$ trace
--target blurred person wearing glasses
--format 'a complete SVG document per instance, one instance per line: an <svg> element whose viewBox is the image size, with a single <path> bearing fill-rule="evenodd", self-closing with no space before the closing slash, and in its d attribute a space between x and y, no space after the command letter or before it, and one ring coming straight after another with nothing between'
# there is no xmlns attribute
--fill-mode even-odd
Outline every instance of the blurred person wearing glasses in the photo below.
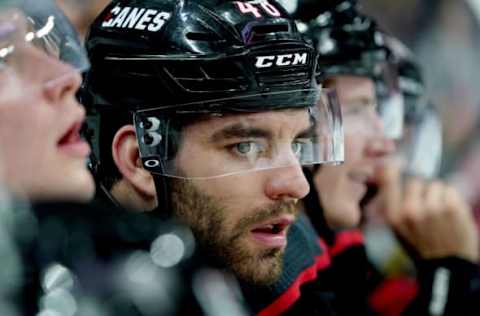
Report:
<svg viewBox="0 0 480 316"><path fill-rule="evenodd" d="M220 308L207 296L217 296L220 287L227 303L218 310L238 308L234 293L228 296L232 288L227 275L212 269L192 269L203 264L189 265L193 261L198 262L194 255L195 241L190 231L180 225L151 216L88 203L94 195L95 185L86 163L91 148L79 135L85 116L85 109L76 101L76 94L81 82L81 73L90 67L86 55L71 24L51 0L9 0L0 2L0 134L2 182L13 203L0 203L0 255L3 267L0 277L0 315L47 315L146 315L198 314L207 313L208 308ZM198 299L192 291L194 286L201 289ZM181 273L182 267L188 267Z"/></svg>
<svg viewBox="0 0 480 316"><path fill-rule="evenodd" d="M76 40L76 34L67 28L69 22L61 16L46 16L45 8L39 9L42 4L35 2L29 4L28 9L38 14L29 16L27 12L18 9L11 4L19 1L7 1L2 7L0 18L0 59L1 64L0 75L2 84L0 88L0 145L2 149L4 180L6 188L19 197L34 200L64 199L80 201L86 201L93 197L95 189L92 177L85 165L85 161L90 152L90 147L80 136L79 132L85 117L85 111L74 96L81 84L80 73L88 68L88 61L80 45Z"/></svg>

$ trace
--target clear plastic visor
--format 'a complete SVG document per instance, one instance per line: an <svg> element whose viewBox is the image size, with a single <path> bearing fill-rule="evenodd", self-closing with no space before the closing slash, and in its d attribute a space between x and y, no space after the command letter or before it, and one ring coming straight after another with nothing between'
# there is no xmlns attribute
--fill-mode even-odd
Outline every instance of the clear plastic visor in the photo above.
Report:
<svg viewBox="0 0 480 316"><path fill-rule="evenodd" d="M378 112L378 107L376 97L375 82L367 76L350 76L340 75L331 78L327 83L329 88L335 91L335 95L338 101L339 107L341 109L343 122L342 126L346 135L370 137L385 137L383 122Z"/></svg>
<svg viewBox="0 0 480 316"><path fill-rule="evenodd" d="M420 177L428 179L434 178L440 170L442 157L442 125L441 120L434 107L430 105L423 110L414 120L409 120L405 126L405 134L403 138L399 143L398 157L402 163L403 169L406 174Z"/></svg>
<svg viewBox="0 0 480 316"><path fill-rule="evenodd" d="M343 135L341 114L332 92L320 92L316 90L302 90L301 94L308 95L308 104L303 104L298 98L292 106L292 95L298 95L300 91L290 91L253 95L237 98L209 101L222 110L199 113L198 107L205 108L207 103L180 105L136 112L134 119L141 156L145 168L154 173L165 176L185 178L209 178L227 176L268 169L326 163L337 163L343 161ZM241 111L240 104L248 104L248 110Z"/></svg>
<svg viewBox="0 0 480 316"><path fill-rule="evenodd" d="M345 133L351 135L390 139L397 139L401 137L403 132L404 110L404 105L403 98L396 87L395 78L395 74L389 70L386 63L378 65L377 74L381 74L375 80L368 76L364 75L337 75L330 78L326 82L328 88L335 89L338 96L338 102L341 108Z"/></svg>
<svg viewBox="0 0 480 316"><path fill-rule="evenodd" d="M390 63L382 63L378 65L378 77L376 81L376 92L378 108L378 112L383 123L384 133L387 138L392 139L399 139L403 136L404 117L405 105L402 92L399 87L399 77L397 71L396 66Z"/></svg>
<svg viewBox="0 0 480 316"><path fill-rule="evenodd" d="M0 4L0 70L11 70L29 77L39 77L38 72L47 73L49 78L41 84L47 84L66 76L87 70L89 66L88 58L78 39L77 34L61 11L49 1L43 0L33 1L7 1L8 4Z"/></svg>

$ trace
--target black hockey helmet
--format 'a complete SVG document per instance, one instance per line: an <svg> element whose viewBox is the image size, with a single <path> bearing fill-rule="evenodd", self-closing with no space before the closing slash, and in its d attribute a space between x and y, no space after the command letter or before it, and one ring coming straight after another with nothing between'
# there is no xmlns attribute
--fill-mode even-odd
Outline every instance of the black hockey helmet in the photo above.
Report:
<svg viewBox="0 0 480 316"><path fill-rule="evenodd" d="M285 7L288 12L292 15L292 17L299 21L305 22L309 22L314 19L321 14L330 11L338 10L339 11L346 10L357 5L358 0L276 0Z"/></svg>
<svg viewBox="0 0 480 316"><path fill-rule="evenodd" d="M385 44L384 34L379 29L375 21L359 12L354 7L350 7L344 10L327 11L320 15L309 24L308 35L313 41L319 53L319 65L318 65L325 77L341 74L369 76L374 79L381 78L381 71L379 65L389 61L390 56L390 52L388 48Z"/></svg>
<svg viewBox="0 0 480 316"><path fill-rule="evenodd" d="M314 95L304 92L316 85L312 69L316 61L314 48L304 40L283 8L273 2L255 6L249 2L212 0L192 1L163 1L159 0L139 1L124 1L118 0L111 3L93 24L86 43L88 53L94 67L86 79L86 92L95 106L112 105L138 109L197 102L202 101L207 112L220 104L209 104L204 100L214 100L261 93L282 92L286 89L302 91L290 96L309 103Z"/></svg>
<svg viewBox="0 0 480 316"><path fill-rule="evenodd" d="M384 123L386 136L393 138L398 138L402 135L403 121L403 99L399 90L399 86L397 69L390 50L385 41L385 34L378 26L374 20L359 11L355 1L341 1L331 10L325 10L313 20L307 23L306 34L313 42L319 54L318 72L322 81L335 76L347 75L367 77L372 79L375 83L378 107L381 116Z"/></svg>
<svg viewBox="0 0 480 316"><path fill-rule="evenodd" d="M193 116L204 115L218 116L230 113L252 112L309 108L316 126L340 126L331 122L338 121L338 112L325 102L319 102L320 92L317 81L316 68L317 58L315 48L298 32L295 22L276 1L174 0L151 0L135 1L115 0L105 9L93 24L87 39L86 46L92 65L85 79L82 97L90 112L97 113L96 120L111 122L114 113L129 113L136 128L142 158L145 167L154 174L177 176L173 160L181 142L183 124ZM327 139L329 144L311 149L304 163L313 163L338 160L333 143L339 136L330 130L329 135L316 138L312 143ZM219 176L220 175L194 175L200 177ZM102 112L112 110L103 117ZM101 151L104 146L95 147Z"/></svg>

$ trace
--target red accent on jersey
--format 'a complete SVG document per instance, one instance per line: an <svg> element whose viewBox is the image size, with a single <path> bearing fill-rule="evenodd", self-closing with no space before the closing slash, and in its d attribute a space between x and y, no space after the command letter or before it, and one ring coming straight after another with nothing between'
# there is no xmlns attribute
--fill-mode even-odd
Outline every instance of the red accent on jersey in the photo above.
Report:
<svg viewBox="0 0 480 316"><path fill-rule="evenodd" d="M393 279L388 279L378 286L369 298L369 304L375 312L382 316L400 316L406 308L413 300L417 295L419 289L416 281L412 278L391 278Z"/></svg>
<svg viewBox="0 0 480 316"><path fill-rule="evenodd" d="M360 246L364 244L364 238L363 234L360 230L357 229L353 230L349 230L340 232L336 235L334 244L328 250L331 257L335 257L336 256L347 249L354 246Z"/></svg>
<svg viewBox="0 0 480 316"><path fill-rule="evenodd" d="M303 271L286 291L271 304L258 313L257 316L269 316L280 315L286 311L297 301L301 294L300 291L300 286L317 278L317 272L326 268L332 263L328 254L326 245L320 238L318 241L323 250L322 254L315 258L315 263Z"/></svg>

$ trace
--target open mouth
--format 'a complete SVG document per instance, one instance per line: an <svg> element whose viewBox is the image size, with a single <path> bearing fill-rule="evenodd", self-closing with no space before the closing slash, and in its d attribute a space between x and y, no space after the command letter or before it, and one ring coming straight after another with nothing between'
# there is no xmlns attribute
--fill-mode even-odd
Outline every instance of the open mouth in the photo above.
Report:
<svg viewBox="0 0 480 316"><path fill-rule="evenodd" d="M284 232L288 225L282 224L269 224L271 225L266 225L253 230L251 231L255 233L272 234L274 235L283 233Z"/></svg>
<svg viewBox="0 0 480 316"><path fill-rule="evenodd" d="M74 123L70 128L63 136L58 142L58 145L61 146L71 143L73 143L81 139L80 134L81 123Z"/></svg>
<svg viewBox="0 0 480 316"><path fill-rule="evenodd" d="M282 248L286 246L287 242L287 234L288 228L293 222L294 218L289 216L284 216L256 226L251 230L254 240L266 247L273 248Z"/></svg>
<svg viewBox="0 0 480 316"><path fill-rule="evenodd" d="M65 134L61 137L57 143L58 148L64 152L70 155L81 157L85 157L89 155L90 151L90 147L87 142L82 139L80 135L80 130L82 126L82 122L76 122L69 128Z"/></svg>

